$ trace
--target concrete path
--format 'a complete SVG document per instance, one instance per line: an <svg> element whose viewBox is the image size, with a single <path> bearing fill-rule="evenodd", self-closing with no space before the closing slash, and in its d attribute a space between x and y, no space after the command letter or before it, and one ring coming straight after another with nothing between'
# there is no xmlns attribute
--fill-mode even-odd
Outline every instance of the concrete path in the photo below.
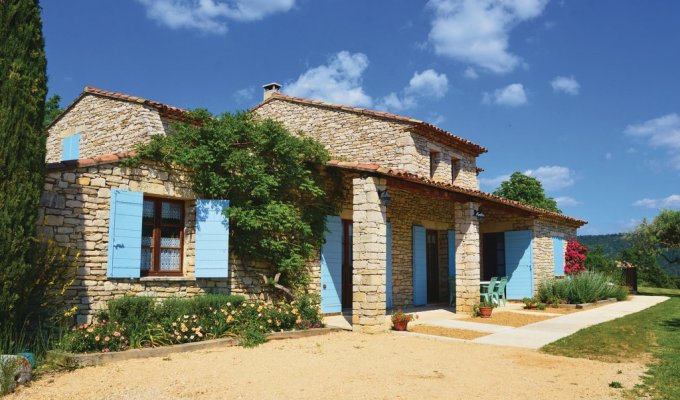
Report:
<svg viewBox="0 0 680 400"><path fill-rule="evenodd" d="M471 342L478 343L536 349L562 338L570 335L584 328L605 322L638 312L670 299L665 296L633 296L627 301L619 302L589 310L578 312L516 328L508 329L472 340Z"/></svg>

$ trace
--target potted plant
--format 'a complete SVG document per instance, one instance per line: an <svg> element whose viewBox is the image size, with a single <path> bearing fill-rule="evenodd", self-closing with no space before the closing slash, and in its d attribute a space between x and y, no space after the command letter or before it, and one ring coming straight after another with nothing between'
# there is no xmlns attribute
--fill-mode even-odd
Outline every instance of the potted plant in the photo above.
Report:
<svg viewBox="0 0 680 400"><path fill-rule="evenodd" d="M418 317L413 315L404 313L402 309L398 309L397 311L392 313L391 318L394 330L399 331L406 331L409 322Z"/></svg>
<svg viewBox="0 0 680 400"><path fill-rule="evenodd" d="M492 313L493 308L495 308L495 303L486 301L482 301L475 307L477 312L476 313L479 317L484 318L490 318Z"/></svg>

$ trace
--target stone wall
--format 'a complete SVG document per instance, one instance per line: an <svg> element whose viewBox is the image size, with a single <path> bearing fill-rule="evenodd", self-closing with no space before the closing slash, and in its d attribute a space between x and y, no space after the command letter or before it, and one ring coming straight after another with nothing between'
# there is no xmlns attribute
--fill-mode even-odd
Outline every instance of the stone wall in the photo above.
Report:
<svg viewBox="0 0 680 400"><path fill-rule="evenodd" d="M413 304L413 225L419 225L431 230L439 230L440 280L440 300L448 301L448 245L447 230L454 228L454 220L455 210L453 201L440 198L424 196L423 194L387 186L392 199L387 211L387 215L392 229L392 303L394 307L405 307Z"/></svg>
<svg viewBox="0 0 680 400"><path fill-rule="evenodd" d="M72 253L79 253L77 277L68 293L72 303L78 307L78 321L82 322L92 317L95 311L105 306L106 301L125 295L151 296L160 299L178 296L186 297L208 292L237 293L259 298L264 298L259 278L242 267L234 257L230 261L230 279L194 279L195 201L187 177L180 171L168 172L160 166L150 163L141 165L137 168L122 168L117 164L103 164L66 170L53 170L48 172L41 202L40 215L42 223L40 228L46 237L53 239L59 244L72 246ZM183 277L143 277L139 279L107 279L107 268L110 199L113 188L142 192L146 194L185 200L185 211Z"/></svg>
<svg viewBox="0 0 680 400"><path fill-rule="evenodd" d="M353 181L353 279L352 323L354 331L369 333L384 331L386 327L385 321L386 297L386 268L387 264L386 251L387 240L386 217L386 211L379 198L378 191L385 189L385 180L373 177L355 177Z"/></svg>
<svg viewBox="0 0 680 400"><path fill-rule="evenodd" d="M147 142L151 135L164 133L169 122L162 119L156 109L137 103L112 99L92 94L86 94L64 115L48 129L47 150L46 162L56 162L61 161L62 153L62 138L77 133L81 133L80 144L80 159L131 151L136 143Z"/></svg>
<svg viewBox="0 0 680 400"><path fill-rule="evenodd" d="M534 285L536 294L541 281L554 277L554 256L553 237L559 237L568 240L576 239L576 228L570 227L553 222L540 219L536 219L532 227L533 235L533 245L534 275ZM563 249L566 253L566 242Z"/></svg>
<svg viewBox="0 0 680 400"><path fill-rule="evenodd" d="M276 98L260 106L255 111L260 117L273 119L282 123L293 133L300 132L315 138L325 145L336 159L378 164L384 167L403 170L426 177L430 177L430 151L437 152L439 160L434 179L448 183L452 182L451 159L455 158L459 160L460 170L455 180L455 184L468 188L475 189L479 188L474 157L442 144L433 142L413 132L409 132L410 124L353 112L312 105L304 105Z"/></svg>
<svg viewBox="0 0 680 400"><path fill-rule="evenodd" d="M475 304L479 303L480 295L480 289L479 285L480 279L480 235L478 218L474 216L474 210L478 210L478 204L474 203L455 203L456 251L456 311L466 313L471 312Z"/></svg>

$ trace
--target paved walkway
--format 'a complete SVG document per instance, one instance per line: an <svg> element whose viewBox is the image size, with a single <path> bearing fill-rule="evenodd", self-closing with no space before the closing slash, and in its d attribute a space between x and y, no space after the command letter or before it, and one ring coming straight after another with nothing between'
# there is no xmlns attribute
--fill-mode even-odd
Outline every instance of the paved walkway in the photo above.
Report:
<svg viewBox="0 0 680 400"><path fill-rule="evenodd" d="M516 328L508 329L472 340L471 342L533 349L537 349L557 340L570 335L584 328L612 320L641 311L669 299L665 296L633 296L627 301L619 302L551 319Z"/></svg>

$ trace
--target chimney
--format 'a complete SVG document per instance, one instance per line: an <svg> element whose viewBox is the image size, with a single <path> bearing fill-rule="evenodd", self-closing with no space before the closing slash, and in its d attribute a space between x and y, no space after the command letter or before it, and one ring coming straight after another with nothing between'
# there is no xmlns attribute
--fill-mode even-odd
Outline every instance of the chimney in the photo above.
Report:
<svg viewBox="0 0 680 400"><path fill-rule="evenodd" d="M270 98L273 94L279 92L282 86L281 84L274 82L271 83L263 85L264 93L263 101L264 100L265 101Z"/></svg>

